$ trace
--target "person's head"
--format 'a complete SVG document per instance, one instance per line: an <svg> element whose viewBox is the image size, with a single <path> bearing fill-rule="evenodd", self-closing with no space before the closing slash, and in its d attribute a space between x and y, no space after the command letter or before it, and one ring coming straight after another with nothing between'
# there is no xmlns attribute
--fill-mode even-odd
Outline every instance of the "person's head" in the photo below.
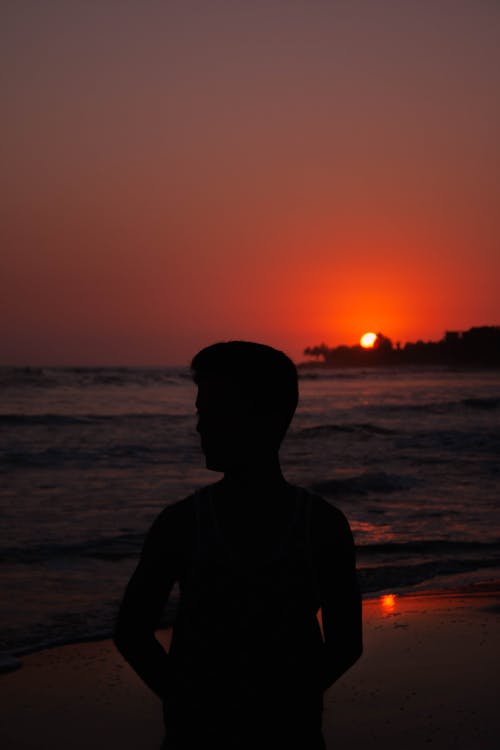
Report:
<svg viewBox="0 0 500 750"><path fill-rule="evenodd" d="M298 380L296 366L284 353L266 345L243 341L228 341L214 344L203 349L192 359L191 366L194 381L199 388L196 403L198 414L198 429L208 468L218 471L226 471L260 461L277 453L293 416L298 402Z"/></svg>

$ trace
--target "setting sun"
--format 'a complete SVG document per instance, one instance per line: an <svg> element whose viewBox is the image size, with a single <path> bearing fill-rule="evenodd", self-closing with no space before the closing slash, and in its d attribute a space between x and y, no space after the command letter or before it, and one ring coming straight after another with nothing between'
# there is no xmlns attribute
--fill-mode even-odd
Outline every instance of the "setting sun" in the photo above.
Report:
<svg viewBox="0 0 500 750"><path fill-rule="evenodd" d="M377 340L377 335L372 332L367 332L360 338L360 343L363 348L372 348Z"/></svg>

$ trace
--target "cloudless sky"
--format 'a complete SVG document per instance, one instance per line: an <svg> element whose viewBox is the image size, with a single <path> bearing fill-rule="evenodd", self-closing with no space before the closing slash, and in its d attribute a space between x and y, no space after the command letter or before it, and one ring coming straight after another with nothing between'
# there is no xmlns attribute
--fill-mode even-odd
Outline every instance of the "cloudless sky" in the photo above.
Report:
<svg viewBox="0 0 500 750"><path fill-rule="evenodd" d="M366 330L380 331L394 340L440 339L445 330L500 323L500 3L492 0L102 0L4 0L0 20L2 131L0 283L0 364L185 364L198 348L218 340L243 337L280 347L298 361L306 345L354 343Z"/></svg>

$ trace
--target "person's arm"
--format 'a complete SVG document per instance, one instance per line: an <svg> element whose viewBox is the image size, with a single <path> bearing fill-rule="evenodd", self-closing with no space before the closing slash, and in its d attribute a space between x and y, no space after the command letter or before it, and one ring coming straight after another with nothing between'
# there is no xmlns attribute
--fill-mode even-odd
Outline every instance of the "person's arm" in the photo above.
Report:
<svg viewBox="0 0 500 750"><path fill-rule="evenodd" d="M315 509L317 513L313 515L313 534L315 538L315 565L321 602L324 645L323 689L326 690L352 666L362 654L362 614L361 597L356 574L354 543L349 525L344 515L338 510L322 501Z"/></svg>
<svg viewBox="0 0 500 750"><path fill-rule="evenodd" d="M155 521L146 538L139 563L128 584L121 604L114 632L114 642L117 648L138 675L158 697L163 698L168 685L169 675L169 656L154 635L177 575L175 557L171 548L176 537L175 526L175 511L168 507Z"/></svg>

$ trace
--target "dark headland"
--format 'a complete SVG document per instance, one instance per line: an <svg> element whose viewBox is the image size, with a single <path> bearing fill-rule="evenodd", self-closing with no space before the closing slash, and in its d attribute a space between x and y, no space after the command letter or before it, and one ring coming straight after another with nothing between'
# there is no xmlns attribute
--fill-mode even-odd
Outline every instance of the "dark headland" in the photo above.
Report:
<svg viewBox="0 0 500 750"><path fill-rule="evenodd" d="M500 326L484 326L471 328L466 331L447 331L440 341L424 341L408 342L403 345L399 342L393 343L391 339L381 333L377 333L377 338L373 347L367 350L360 345L349 346L343 345L331 348L324 343L304 349L304 355L314 359L301 363L302 366L340 367L345 366L402 366L413 365L483 367L500 367Z"/></svg>

